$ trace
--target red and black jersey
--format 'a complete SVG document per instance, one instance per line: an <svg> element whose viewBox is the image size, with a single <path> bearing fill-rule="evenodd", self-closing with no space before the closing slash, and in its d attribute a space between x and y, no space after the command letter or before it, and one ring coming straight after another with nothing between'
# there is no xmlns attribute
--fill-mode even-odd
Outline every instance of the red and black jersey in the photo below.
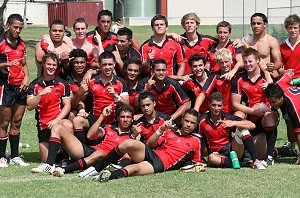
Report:
<svg viewBox="0 0 300 198"><path fill-rule="evenodd" d="M107 47L116 43L116 33L115 33L109 31L106 36L107 37L101 37L102 45L104 50ZM98 30L99 27L96 27L95 30L91 31L86 34L86 38L88 42L89 42L95 46L98 47L98 43L94 37L95 35L95 31L99 31Z"/></svg>
<svg viewBox="0 0 300 198"><path fill-rule="evenodd" d="M159 147L156 149L154 151L163 163L165 171L166 170L170 170L181 164L181 162L188 160L191 160L196 163L198 162L202 162L201 155L201 142L199 138L193 135L186 135L184 136L179 133L172 130L166 130L160 137L157 142L158 142Z"/></svg>
<svg viewBox="0 0 300 198"><path fill-rule="evenodd" d="M4 68L0 70L0 85L10 84L11 85L21 85L23 80L25 76L23 69L23 66L21 58L24 58L26 53L26 49L25 44L21 38L20 37L16 38L16 47L12 46L10 42L7 37L7 33L6 31L2 37L1 36L0 43L0 63L4 63L19 59L19 65L17 66L13 66Z"/></svg>
<svg viewBox="0 0 300 198"><path fill-rule="evenodd" d="M200 54L204 57L207 58L208 51L211 47L211 46L217 42L217 41L214 37L207 35L202 35L197 32L198 40L192 47L185 38L184 40L183 38L181 45L183 47L187 60L194 54L196 53ZM185 74L189 74L190 72L190 67L187 62L186 65L185 70ZM180 35L186 38L186 33Z"/></svg>
<svg viewBox="0 0 300 198"><path fill-rule="evenodd" d="M28 90L28 97L33 96L35 96L46 87L51 86L51 93L42 96L39 104L36 108L36 112L35 117L37 121L37 126L38 130L43 130L47 128L47 123L51 121L57 117L60 113L62 108L63 108L63 100L70 97L70 88L67 82L58 77L51 81L44 81L41 76L30 83Z"/></svg>
<svg viewBox="0 0 300 198"><path fill-rule="evenodd" d="M300 98L300 88L295 86L292 86L289 84L292 78L289 75L285 74L284 75L280 77L276 83L283 89L285 95L284 100L284 107L286 110L286 112L291 120L292 121L293 129L296 132L300 132L300 102L299 104Z"/></svg>
<svg viewBox="0 0 300 198"><path fill-rule="evenodd" d="M210 111L206 113L201 115L199 125L199 133L203 138L206 142L211 153L212 152L218 152L222 147L230 142L229 136L231 135L231 130L232 132L233 128L224 128L221 122L216 125L214 124L210 115ZM234 120L238 121L242 120L241 118L234 115L223 112L221 114L221 120Z"/></svg>
<svg viewBox="0 0 300 198"><path fill-rule="evenodd" d="M209 98L210 94L215 91L221 92L224 97L224 106L223 111L228 113L232 113L233 111L231 105L231 90L232 80L226 80L223 78L221 78L221 73L219 70L218 72L214 72L209 75L203 87L203 91L206 95L206 98Z"/></svg>
<svg viewBox="0 0 300 198"><path fill-rule="evenodd" d="M96 150L100 150L106 155L119 144L123 142L125 140L130 139L130 133L125 133L119 134L118 129L119 128L115 125L111 125L109 124L104 127L105 128L100 127L100 131L101 129L103 133L103 136L100 138L102 139L101 143L100 143L95 146L90 146Z"/></svg>
<svg viewBox="0 0 300 198"><path fill-rule="evenodd" d="M176 111L180 106L187 102L189 102L189 99L178 82L168 77L166 77L164 81L164 86L161 91L158 91L154 85L150 90L155 96L155 100L156 104L155 108L156 110L170 115ZM139 93L143 92L145 88L150 77L147 77L139 81L136 89L137 93Z"/></svg>
<svg viewBox="0 0 300 198"><path fill-rule="evenodd" d="M111 81L104 85L99 76L100 75L95 75L97 76L93 76L90 82L89 86L89 90L92 94L93 100L93 108L91 113L96 117L98 118L101 114L104 108L109 105L116 102L112 95L108 93L107 88L111 85L114 89L116 94L120 95L121 96L127 96L128 94L127 85L124 79L114 75L112 81ZM113 112L111 115L105 118L103 122L106 123L110 123L114 121L115 119L115 115Z"/></svg>
<svg viewBox="0 0 300 198"><path fill-rule="evenodd" d="M211 72L215 72L220 70L220 68L217 64L215 59L214 56L215 52L219 49L217 49L218 43L215 43L210 49L208 53L208 62L209 60L211 67L210 65L210 70ZM229 41L224 48L229 49L231 52L232 57L233 61L231 67L232 65L232 69L236 63L235 58L236 54L244 52L243 51L243 47L236 48L232 46L232 41Z"/></svg>
<svg viewBox="0 0 300 198"><path fill-rule="evenodd" d="M179 43L168 37L166 39L161 47L156 44L155 43L151 36L151 38L144 42L140 48L143 60L144 63L152 49L153 50L155 51L154 59L161 58L165 60L166 60L167 64L168 76L172 75L176 75L178 71L178 64L186 62L185 54L184 53L183 49L180 45Z"/></svg>
<svg viewBox="0 0 300 198"><path fill-rule="evenodd" d="M136 89L130 89L132 90L128 90L129 98L129 105L132 107L134 107L135 99L136 98L138 94L137 95Z"/></svg>
<svg viewBox="0 0 300 198"><path fill-rule="evenodd" d="M195 102L197 98L200 94L200 93L204 91L202 91L202 87L198 80L193 76L192 75L191 80L183 82L182 86L183 90L184 90L191 101L191 107L193 108L195 104ZM209 110L208 107L208 98L205 98L205 99L199 110L200 113L203 113Z"/></svg>
<svg viewBox="0 0 300 198"><path fill-rule="evenodd" d="M140 133L141 137L141 141L145 143L148 141L148 140L164 122L164 121L172 119L170 115L167 115L158 111L156 111L156 116L153 122L153 124L149 123L146 119L144 115L135 122L135 124L141 123L142 132Z"/></svg>
<svg viewBox="0 0 300 198"><path fill-rule="evenodd" d="M237 94L245 97L247 101L247 106L252 107L256 104L263 102L270 107L266 97L265 92L260 86L264 81L263 73L261 71L261 73L258 79L254 82L251 81L248 77L246 70L238 75L233 79L232 84L231 94ZM251 121L255 121L259 118L251 114L250 119Z"/></svg>
<svg viewBox="0 0 300 198"><path fill-rule="evenodd" d="M70 74L71 75L67 75L64 79L66 79L67 83L68 82L70 87L70 91L71 91L73 95L76 94L80 87L80 82L79 82L73 78L74 77Z"/></svg>
<svg viewBox="0 0 300 198"><path fill-rule="evenodd" d="M300 65L299 67L300 61L300 41L298 41L294 49L289 41L289 39L288 38L285 42L280 45L280 49L282 58L282 60L284 67L285 70L289 69L293 69L294 73L295 73L293 77L294 78L299 78L300 76Z"/></svg>

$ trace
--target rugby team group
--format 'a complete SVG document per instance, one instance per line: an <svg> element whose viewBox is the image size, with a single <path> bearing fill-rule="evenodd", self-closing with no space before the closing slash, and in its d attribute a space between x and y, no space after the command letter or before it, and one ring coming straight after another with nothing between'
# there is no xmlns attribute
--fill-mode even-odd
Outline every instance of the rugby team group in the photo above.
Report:
<svg viewBox="0 0 300 198"><path fill-rule="evenodd" d="M132 31L119 21L112 27L112 13L108 10L101 10L97 16L98 26L92 31L88 32L88 22L83 18L77 18L73 23L74 36L67 30L62 20L53 20L48 33L35 46L35 60L37 68L37 78L29 83L29 72L26 62L26 45L20 37L24 22L20 14L13 14L8 17L5 31L1 37L0 50L0 168L7 168L9 164L23 166L29 165L19 154L20 128L25 109L35 110L35 114L40 158L42 162L38 167L30 169L34 173L48 173L60 177L67 173L81 170L79 177L92 177L101 182L134 175L142 175L179 169L193 171L205 170L206 164L210 167L231 168L248 167L261 170L274 165L274 158L280 156L297 156L296 164L300 165L300 160L296 148L300 143L300 90L297 86L300 78L300 70L297 66L300 61L300 18L294 14L287 17L283 22L289 37L281 44L265 31L269 21L263 13L254 13L250 19L251 33L241 39L230 41L232 28L230 23L226 21L219 22L216 27L217 38L199 33L200 18L194 13L185 14L180 21L185 32L181 35L167 32L169 22L165 16L157 15L151 19L152 36L141 45L135 38ZM277 127L280 119L279 108L286 123L288 144L276 149ZM11 151L10 157L6 157L6 145L9 140Z"/></svg>

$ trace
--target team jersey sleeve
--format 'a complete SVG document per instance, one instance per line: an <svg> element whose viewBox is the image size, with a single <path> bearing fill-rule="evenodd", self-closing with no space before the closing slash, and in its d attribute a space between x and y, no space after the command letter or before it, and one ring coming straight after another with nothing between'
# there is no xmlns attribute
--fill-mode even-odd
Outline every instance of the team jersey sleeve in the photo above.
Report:
<svg viewBox="0 0 300 198"><path fill-rule="evenodd" d="M209 95L212 91L216 83L216 74L214 73L213 73L209 74L209 75L203 87L202 86L203 93L207 94Z"/></svg>
<svg viewBox="0 0 300 198"><path fill-rule="evenodd" d="M241 77L242 76L238 75L233 79L231 89L231 94L235 94L242 95L240 88L239 82L241 78Z"/></svg>
<svg viewBox="0 0 300 198"><path fill-rule="evenodd" d="M284 84L287 85L289 85L290 81L291 83L292 77L291 76L287 74L283 74L283 75L277 82L278 85L281 86Z"/></svg>
<svg viewBox="0 0 300 198"><path fill-rule="evenodd" d="M179 105L181 105L190 100L189 99L188 97L180 85L177 81L172 80L173 83L172 83L174 94L175 92L175 97Z"/></svg>
<svg viewBox="0 0 300 198"><path fill-rule="evenodd" d="M28 90L27 97L30 96L35 96L34 90L35 86L35 83L33 82L32 81L29 85Z"/></svg>
<svg viewBox="0 0 300 198"><path fill-rule="evenodd" d="M139 81L138 82L136 89L137 94L139 94L143 92L146 84L148 82L149 78L150 77L147 77Z"/></svg>
<svg viewBox="0 0 300 198"><path fill-rule="evenodd" d="M186 60L186 59L183 48L180 44L176 42L177 49L176 56L176 60L177 64L179 64L187 61Z"/></svg>
<svg viewBox="0 0 300 198"><path fill-rule="evenodd" d="M201 162L202 162L201 155L201 140L198 138L194 136L193 135L194 139L193 145L194 147L194 151L192 155L191 154L191 158L194 163Z"/></svg>

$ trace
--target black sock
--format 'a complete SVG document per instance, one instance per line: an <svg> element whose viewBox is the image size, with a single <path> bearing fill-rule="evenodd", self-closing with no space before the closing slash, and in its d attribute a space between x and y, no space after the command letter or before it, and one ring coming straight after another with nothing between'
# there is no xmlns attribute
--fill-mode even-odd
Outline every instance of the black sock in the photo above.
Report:
<svg viewBox="0 0 300 198"><path fill-rule="evenodd" d="M110 179L109 177L110 181L112 179L116 179L124 177L128 177L128 172L127 170L122 168L123 169L121 169L111 172Z"/></svg>
<svg viewBox="0 0 300 198"><path fill-rule="evenodd" d="M277 137L277 127L268 127L264 129L266 130L265 131L267 143L267 155L274 157L274 150Z"/></svg>
<svg viewBox="0 0 300 198"><path fill-rule="evenodd" d="M118 160L124 155L119 149L117 145L116 147L109 152L106 156L105 158L104 158L98 163L94 166L97 172L99 172L104 169L104 168L112 163L114 164L118 162Z"/></svg>
<svg viewBox="0 0 300 198"><path fill-rule="evenodd" d="M247 149L252 159L252 160L256 160L257 159L257 155L255 151L254 143L251 135L247 135L242 137L243 143L245 147L245 149Z"/></svg>
<svg viewBox="0 0 300 198"><path fill-rule="evenodd" d="M55 162L55 158L56 160L57 153L60 148L61 144L61 140L57 138L53 137L50 137L49 142L48 155L46 163L51 164L49 165L53 165Z"/></svg>
<svg viewBox="0 0 300 198"><path fill-rule="evenodd" d="M118 164L119 165L122 167L125 167L132 164L132 163L131 159L127 158L123 159L121 159Z"/></svg>
<svg viewBox="0 0 300 198"><path fill-rule="evenodd" d="M6 148L8 137L7 136L5 137L0 137L0 158L4 157L5 159L6 155Z"/></svg>
<svg viewBox="0 0 300 198"><path fill-rule="evenodd" d="M225 168L232 168L232 164L230 159L224 156L221 156L221 160L220 167Z"/></svg>
<svg viewBox="0 0 300 198"><path fill-rule="evenodd" d="M74 135L81 143L85 143L86 142L86 138L85 133L83 128L81 129L74 129Z"/></svg>
<svg viewBox="0 0 300 198"><path fill-rule="evenodd" d="M64 168L65 169L65 173L69 173L77 170L83 170L87 169L87 164L85 160L83 159L85 158L82 158L76 161L71 163Z"/></svg>
<svg viewBox="0 0 300 198"><path fill-rule="evenodd" d="M11 150L11 159L15 157L18 157L19 155L19 144L20 134L9 134L9 139Z"/></svg>

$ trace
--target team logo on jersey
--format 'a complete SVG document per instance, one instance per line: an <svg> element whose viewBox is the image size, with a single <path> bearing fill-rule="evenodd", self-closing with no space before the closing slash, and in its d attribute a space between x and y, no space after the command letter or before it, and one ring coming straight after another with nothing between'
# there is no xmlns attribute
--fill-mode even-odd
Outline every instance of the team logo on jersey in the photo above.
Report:
<svg viewBox="0 0 300 198"><path fill-rule="evenodd" d="M191 147L191 143L188 141L186 141L185 144L186 147L190 148Z"/></svg>
<svg viewBox="0 0 300 198"><path fill-rule="evenodd" d="M249 85L247 84L243 84L242 87L244 89L248 89L249 87Z"/></svg>
<svg viewBox="0 0 300 198"><path fill-rule="evenodd" d="M169 133L168 136L168 138L172 138L176 136L175 135L171 133Z"/></svg>
<svg viewBox="0 0 300 198"><path fill-rule="evenodd" d="M175 50L176 49L172 46L170 46L169 49L170 52L174 52Z"/></svg>
<svg viewBox="0 0 300 198"><path fill-rule="evenodd" d="M208 125L208 126L205 127L206 132L207 131L211 131L212 129L212 127Z"/></svg>
<svg viewBox="0 0 300 198"><path fill-rule="evenodd" d="M217 83L218 86L220 86L224 83L222 81L218 80Z"/></svg>

